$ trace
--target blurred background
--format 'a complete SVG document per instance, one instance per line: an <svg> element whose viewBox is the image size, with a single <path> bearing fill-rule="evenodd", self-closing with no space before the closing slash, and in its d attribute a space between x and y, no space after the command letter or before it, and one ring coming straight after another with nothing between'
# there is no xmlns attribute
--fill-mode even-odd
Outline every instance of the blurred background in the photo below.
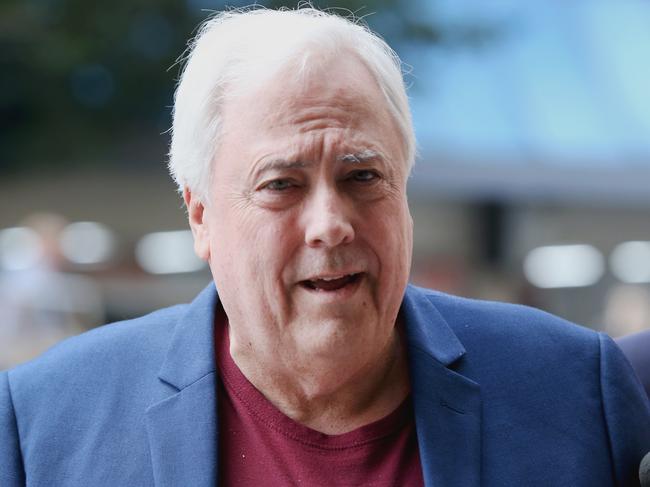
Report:
<svg viewBox="0 0 650 487"><path fill-rule="evenodd" d="M415 283L462 295L534 305L589 327L617 336L650 327L650 7L649 1L582 1L378 0L313 2L318 7L343 7L362 17L395 48L405 64L420 153L410 184L410 198L415 224L415 251L411 278ZM0 8L0 369L29 359L62 338L107 322L133 317L159 307L189 300L211 280L206 267L194 257L181 200L165 168L173 91L179 72L177 61L200 22L212 11L245 3L210 0L115 0L107 3L72 0L3 0ZM295 6L295 2L261 2L263 6Z"/></svg>

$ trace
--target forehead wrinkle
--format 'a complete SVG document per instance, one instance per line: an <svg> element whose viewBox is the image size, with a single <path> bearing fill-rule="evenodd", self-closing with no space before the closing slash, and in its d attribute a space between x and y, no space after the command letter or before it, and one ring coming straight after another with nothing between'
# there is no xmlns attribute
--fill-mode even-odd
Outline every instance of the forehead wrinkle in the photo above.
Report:
<svg viewBox="0 0 650 487"><path fill-rule="evenodd" d="M295 111L288 121L288 125L294 126L298 128L298 132L303 133L315 130L330 128L346 128L353 124L355 119L354 112L338 107L324 105L322 106L314 106L304 107Z"/></svg>
<svg viewBox="0 0 650 487"><path fill-rule="evenodd" d="M367 117L376 117L378 113L365 95L347 92L342 90L337 90L334 97L330 95L323 99L322 95L314 96L298 97L292 100L288 106L291 114L287 122L301 127L301 130L308 130L312 128L339 127L353 127L361 124L361 121Z"/></svg>

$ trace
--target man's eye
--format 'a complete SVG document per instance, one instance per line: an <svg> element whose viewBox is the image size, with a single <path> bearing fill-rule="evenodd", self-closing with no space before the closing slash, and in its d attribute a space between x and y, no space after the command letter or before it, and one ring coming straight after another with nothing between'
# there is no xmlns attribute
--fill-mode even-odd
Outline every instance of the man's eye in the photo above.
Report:
<svg viewBox="0 0 650 487"><path fill-rule="evenodd" d="M284 191L294 186L294 184L290 180L284 179L276 179L278 180L271 181L264 186L264 189L268 189L274 191Z"/></svg>
<svg viewBox="0 0 650 487"><path fill-rule="evenodd" d="M352 179L357 182L371 182L379 178L379 175L375 171L369 170L359 170L353 172L350 177Z"/></svg>

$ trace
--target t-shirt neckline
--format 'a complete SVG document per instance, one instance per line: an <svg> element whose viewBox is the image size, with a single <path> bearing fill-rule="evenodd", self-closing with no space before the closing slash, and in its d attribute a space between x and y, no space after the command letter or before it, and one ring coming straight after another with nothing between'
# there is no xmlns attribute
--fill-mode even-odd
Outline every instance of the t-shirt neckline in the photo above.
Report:
<svg viewBox="0 0 650 487"><path fill-rule="evenodd" d="M336 435L331 435L317 431L295 421L280 411L259 391L248 380L239 369L230 355L229 346L228 320L222 308L215 316L215 351L219 377L228 393L237 397L245 407L247 411L266 426L292 440L320 450L339 450L360 447L398 433L412 418L412 407L410 393L397 408L383 418L345 433Z"/></svg>

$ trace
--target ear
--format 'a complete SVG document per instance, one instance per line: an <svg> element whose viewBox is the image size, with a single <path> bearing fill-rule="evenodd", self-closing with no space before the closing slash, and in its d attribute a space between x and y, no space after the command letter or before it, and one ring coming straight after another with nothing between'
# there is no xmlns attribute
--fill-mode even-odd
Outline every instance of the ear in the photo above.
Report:
<svg viewBox="0 0 650 487"><path fill-rule="evenodd" d="M202 259L209 262L210 256L210 229L206 217L206 212L205 207L201 200L192 193L188 187L183 188L183 197L188 213L189 224L194 238L194 250L197 256Z"/></svg>

